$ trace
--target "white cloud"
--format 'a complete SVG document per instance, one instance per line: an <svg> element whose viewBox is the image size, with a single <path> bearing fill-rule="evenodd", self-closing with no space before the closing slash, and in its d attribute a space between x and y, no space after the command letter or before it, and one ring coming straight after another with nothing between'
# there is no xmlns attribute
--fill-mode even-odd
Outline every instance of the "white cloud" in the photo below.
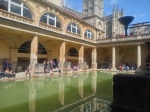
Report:
<svg viewBox="0 0 150 112"><path fill-rule="evenodd" d="M118 2L122 2L124 0L111 0L110 2L113 6L113 4L117 4Z"/></svg>

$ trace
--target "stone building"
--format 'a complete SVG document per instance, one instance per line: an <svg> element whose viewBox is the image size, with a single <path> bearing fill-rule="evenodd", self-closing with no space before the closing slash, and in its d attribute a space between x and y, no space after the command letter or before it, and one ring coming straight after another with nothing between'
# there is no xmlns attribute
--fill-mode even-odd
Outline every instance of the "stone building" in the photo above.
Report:
<svg viewBox="0 0 150 112"><path fill-rule="evenodd" d="M150 34L139 35L132 37L115 38L116 34L123 34L123 26L118 22L118 18L123 17L123 10L118 9L118 6L114 7L111 15L104 17L104 0L83 0L83 13L80 13L74 10L68 8L62 5L63 0L23 0L0 0L0 64L0 68L2 68L2 64L4 60L11 62L14 70L20 71L24 71L24 69L30 65L31 66L35 63L41 63L46 59L50 60L54 59L58 61L62 64L67 61L73 63L71 64L76 65L80 63L87 62L90 68L108 68L111 64L111 69L114 70L118 69L118 66L124 63L135 64L139 70L144 70L146 63L150 63L150 51L146 47L150 44L146 44L150 41Z"/></svg>

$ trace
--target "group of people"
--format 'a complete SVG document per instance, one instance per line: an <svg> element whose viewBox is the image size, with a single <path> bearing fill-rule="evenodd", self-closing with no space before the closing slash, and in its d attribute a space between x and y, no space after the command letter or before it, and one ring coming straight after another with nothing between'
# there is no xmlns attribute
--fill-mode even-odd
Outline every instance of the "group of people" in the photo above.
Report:
<svg viewBox="0 0 150 112"><path fill-rule="evenodd" d="M132 63L130 64L126 63L119 66L119 71L126 70L127 71L132 70L136 70L137 69L137 65Z"/></svg>
<svg viewBox="0 0 150 112"><path fill-rule="evenodd" d="M43 64L44 70L45 75L47 72L47 71L51 72L53 68L58 68L59 70L59 74L61 71L61 66L58 67L58 64L57 59L52 59L54 60L47 60L49 61L44 60Z"/></svg>
<svg viewBox="0 0 150 112"><path fill-rule="evenodd" d="M12 67L11 63L4 60L3 65L3 69L0 69L0 77L3 78L8 78L15 77L15 72L12 68Z"/></svg>

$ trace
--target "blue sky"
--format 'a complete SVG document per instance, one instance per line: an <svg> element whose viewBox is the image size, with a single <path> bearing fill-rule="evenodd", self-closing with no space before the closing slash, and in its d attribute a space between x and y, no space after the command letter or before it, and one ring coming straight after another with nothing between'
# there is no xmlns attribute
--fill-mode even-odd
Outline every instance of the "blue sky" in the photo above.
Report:
<svg viewBox="0 0 150 112"><path fill-rule="evenodd" d="M131 24L135 23L146 22L150 21L150 0L104 0L104 14L107 15L111 14L112 13L112 9L114 4L118 4L118 5L120 9L123 8L124 12L124 16L134 16L135 18ZM81 12L82 10L82 0L69 0L65 0L65 4L66 6L66 1L67 1L68 8L69 7L75 9Z"/></svg>

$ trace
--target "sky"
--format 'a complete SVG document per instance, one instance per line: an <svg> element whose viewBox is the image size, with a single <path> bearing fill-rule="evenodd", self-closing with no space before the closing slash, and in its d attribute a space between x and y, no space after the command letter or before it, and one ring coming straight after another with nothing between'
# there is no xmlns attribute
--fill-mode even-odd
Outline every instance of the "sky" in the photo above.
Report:
<svg viewBox="0 0 150 112"><path fill-rule="evenodd" d="M144 22L150 22L150 0L104 0L104 14L105 16L108 15L112 14L112 10L114 5L118 4L119 9L122 9L123 7L124 12L124 16L133 16L134 18L133 22L131 24L139 23ZM73 9L75 9L80 12L82 12L82 0L64 0L65 4L64 2L65 6L67 2L67 6Z"/></svg>

